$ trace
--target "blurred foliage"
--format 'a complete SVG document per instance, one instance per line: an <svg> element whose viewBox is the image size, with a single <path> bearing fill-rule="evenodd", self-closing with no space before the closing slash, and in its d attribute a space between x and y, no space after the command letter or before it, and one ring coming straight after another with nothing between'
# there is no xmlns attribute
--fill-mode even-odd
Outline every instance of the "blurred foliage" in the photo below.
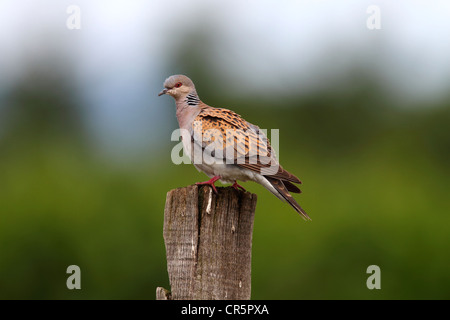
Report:
<svg viewBox="0 0 450 320"><path fill-rule="evenodd" d="M450 203L448 199L450 188L450 98L431 105L417 105L412 108L399 108L367 73L349 77L340 84L306 95L293 94L273 101L253 97L233 99L233 105L223 105L221 96L209 86L207 68L201 69L202 57L178 69L194 77L200 94L207 103L231 108L262 128L280 128L280 156L283 166L303 180L303 193L296 197L312 218L312 222L306 223L287 205L281 202L260 186L250 182L243 185L250 191L259 194L253 241L252 297L258 299L450 299ZM167 148L151 152L138 163L120 169L97 157L83 124L80 108L68 77L32 72L22 83L10 91L2 110L7 126L0 138L0 299L154 299L157 285L169 288L162 231L165 195L170 189L191 184L206 177L190 166L176 166L170 162L170 148L175 144L167 137ZM81 267L82 291L66 289L66 268L73 263ZM381 290L366 289L367 267L373 264L381 266ZM151 155L156 152L161 155L156 163ZM180 60L174 57L174 66L181 65Z"/></svg>

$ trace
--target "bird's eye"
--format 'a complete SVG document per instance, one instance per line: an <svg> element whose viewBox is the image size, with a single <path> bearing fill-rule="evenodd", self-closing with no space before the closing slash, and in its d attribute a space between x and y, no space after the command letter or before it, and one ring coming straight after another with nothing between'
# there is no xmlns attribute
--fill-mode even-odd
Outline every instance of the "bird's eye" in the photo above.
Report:
<svg viewBox="0 0 450 320"><path fill-rule="evenodd" d="M182 86L182 84L183 83L179 82L175 84L175 87L178 88Z"/></svg>

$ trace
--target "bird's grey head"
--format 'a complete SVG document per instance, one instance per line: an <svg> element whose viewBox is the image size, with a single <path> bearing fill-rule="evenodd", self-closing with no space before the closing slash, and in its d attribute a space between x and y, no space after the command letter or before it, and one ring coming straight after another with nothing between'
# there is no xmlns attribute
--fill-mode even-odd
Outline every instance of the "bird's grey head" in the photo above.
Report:
<svg viewBox="0 0 450 320"><path fill-rule="evenodd" d="M159 96L167 94L175 98L175 100L186 97L188 94L192 93L196 94L195 86L191 79L184 75L172 75L165 80L164 85L164 89L157 95Z"/></svg>

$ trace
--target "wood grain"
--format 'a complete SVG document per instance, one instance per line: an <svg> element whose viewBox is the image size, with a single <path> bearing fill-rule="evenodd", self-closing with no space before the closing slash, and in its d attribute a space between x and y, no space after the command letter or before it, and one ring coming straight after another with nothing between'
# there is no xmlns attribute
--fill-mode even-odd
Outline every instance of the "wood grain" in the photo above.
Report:
<svg viewBox="0 0 450 320"><path fill-rule="evenodd" d="M171 290L170 294L162 287L157 288L157 299L188 300L192 299L213 300L230 300L251 299L251 256L253 224L257 198L255 194L236 190L232 188L218 188L218 195L214 194L209 186L203 186L199 187L194 185L169 191L167 195L164 217L164 228L163 233L166 249L167 265Z"/></svg>

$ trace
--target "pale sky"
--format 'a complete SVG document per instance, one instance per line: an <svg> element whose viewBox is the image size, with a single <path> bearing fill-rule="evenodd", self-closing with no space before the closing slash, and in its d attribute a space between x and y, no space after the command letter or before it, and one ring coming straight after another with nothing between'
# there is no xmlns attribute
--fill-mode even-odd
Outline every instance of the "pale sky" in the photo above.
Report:
<svg viewBox="0 0 450 320"><path fill-rule="evenodd" d="M450 1L387 0L383 1L349 0L269 1L154 0L150 1L132 1L80 0L76 1L20 0L0 0L0 95L24 76L30 63L42 63L49 54L57 55L73 76L82 92L83 107L87 110L89 126L101 145L113 149L119 145L131 146L141 143L138 137L154 135L154 128L172 120L174 110L166 107L173 101L158 99L156 95L167 75L167 59L173 56L180 38L195 27L205 27L213 42L211 48L206 48L208 63L217 76L216 81L235 94L283 94L291 90L302 90L306 92L339 80L340 73L356 63L373 64L376 71L392 92L412 100L422 99L433 100L448 92L450 71ZM66 11L69 5L77 5L81 11L81 30L68 30L65 23L69 16ZM380 8L381 30L370 30L365 26L369 15L366 11L369 5L376 5Z"/></svg>

